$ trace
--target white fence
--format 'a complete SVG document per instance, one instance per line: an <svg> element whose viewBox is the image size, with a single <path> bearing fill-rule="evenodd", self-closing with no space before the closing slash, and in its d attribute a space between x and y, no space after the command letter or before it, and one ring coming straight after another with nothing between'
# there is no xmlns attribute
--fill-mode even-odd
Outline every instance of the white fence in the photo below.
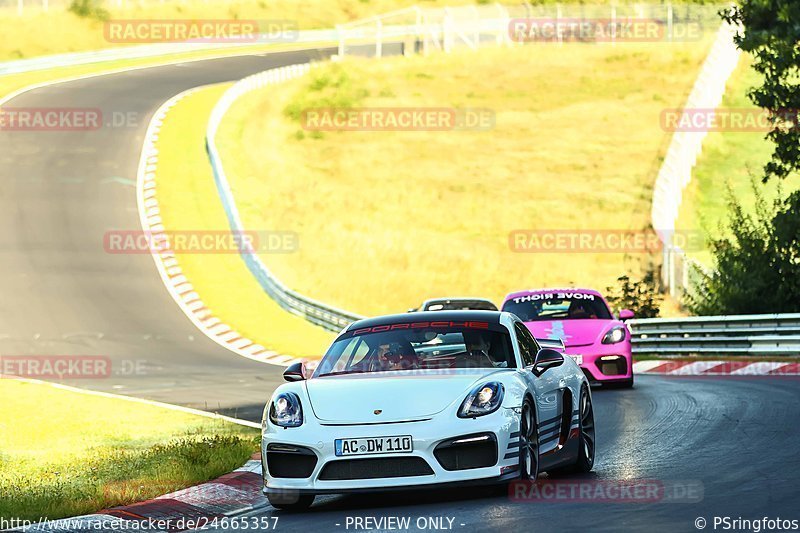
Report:
<svg viewBox="0 0 800 533"><path fill-rule="evenodd" d="M424 8L416 6L336 26L339 37L339 56L346 56L348 44L372 43L375 47L375 55L380 56L383 43L392 40L406 41L406 51L426 53L434 50L448 52L457 47L477 48L483 44L509 44L516 42L511 33L510 22L523 19L554 22L555 36L553 42L562 43L568 28L568 22L591 21L607 25L612 31L610 39L597 41L614 45L626 39L617 35L617 28L634 21L651 21L663 26L663 42L700 38L697 34L686 35L685 31L690 24L702 33L712 27L715 32L719 22L718 11L723 6L686 4L674 6L670 3L646 4L591 4L581 3L532 5L526 2L519 4L487 4L440 8Z"/></svg>
<svg viewBox="0 0 800 533"><path fill-rule="evenodd" d="M652 223L664 245L664 252L662 268L662 282L672 296L679 296L691 288L693 268L703 268L687 256L682 249L674 245L673 239L679 229L675 227L682 201L683 191L691 181L692 171L702 150L702 143L708 132L702 131L681 131L674 133L654 185L651 216ZM684 106L684 111L696 109L715 109L721 104L727 81L738 63L740 52L733 41L736 28L724 23L720 28L711 50L701 69L691 92Z"/></svg>

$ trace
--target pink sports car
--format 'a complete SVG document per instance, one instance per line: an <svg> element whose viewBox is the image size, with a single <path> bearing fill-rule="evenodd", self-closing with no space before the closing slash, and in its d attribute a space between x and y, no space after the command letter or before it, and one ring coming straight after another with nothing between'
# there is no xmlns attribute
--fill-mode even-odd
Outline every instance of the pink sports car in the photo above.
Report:
<svg viewBox="0 0 800 533"><path fill-rule="evenodd" d="M562 339L566 353L575 359L590 381L627 388L633 385L632 361L630 333L623 321L634 317L630 310L621 310L619 320L612 314L606 301L599 292L591 289L540 289L511 293L505 299L501 310L518 315L536 339Z"/></svg>

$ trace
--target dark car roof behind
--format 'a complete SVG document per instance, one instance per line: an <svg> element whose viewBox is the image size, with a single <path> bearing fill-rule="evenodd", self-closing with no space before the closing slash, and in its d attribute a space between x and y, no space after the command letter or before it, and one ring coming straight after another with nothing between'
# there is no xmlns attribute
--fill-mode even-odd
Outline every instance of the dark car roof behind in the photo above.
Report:
<svg viewBox="0 0 800 533"><path fill-rule="evenodd" d="M400 323L430 321L477 321L495 323L499 323L502 313L497 311L459 310L457 311L428 311L416 312L412 314L406 313L382 316L364 319L355 322L348 326L347 330Z"/></svg>

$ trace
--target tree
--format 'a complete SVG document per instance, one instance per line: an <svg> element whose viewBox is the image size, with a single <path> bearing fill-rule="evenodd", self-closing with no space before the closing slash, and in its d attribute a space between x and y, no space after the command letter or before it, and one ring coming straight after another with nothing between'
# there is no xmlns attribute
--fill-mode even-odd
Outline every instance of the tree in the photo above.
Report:
<svg viewBox="0 0 800 533"><path fill-rule="evenodd" d="M721 13L724 20L735 25L741 24L745 30L737 32L735 42L740 49L753 54L755 59L753 68L765 77L762 85L749 91L748 96L756 105L779 115L779 120L766 137L776 145L771 160L766 164L763 181L767 181L772 177L784 178L793 172L800 170L800 128L797 113L800 108L800 22L800 2L796 0L740 0L739 4Z"/></svg>
<svg viewBox="0 0 800 533"><path fill-rule="evenodd" d="M694 293L687 295L687 305L693 313L701 315L781 313L800 311L800 220L797 215L800 209L800 191L796 191L784 200L776 199L770 206L764 199L754 182L753 189L756 196L755 214L746 213L729 188L729 217L726 228L720 228L730 236L712 240L711 247L717 268L709 272L697 271L699 282Z"/></svg>

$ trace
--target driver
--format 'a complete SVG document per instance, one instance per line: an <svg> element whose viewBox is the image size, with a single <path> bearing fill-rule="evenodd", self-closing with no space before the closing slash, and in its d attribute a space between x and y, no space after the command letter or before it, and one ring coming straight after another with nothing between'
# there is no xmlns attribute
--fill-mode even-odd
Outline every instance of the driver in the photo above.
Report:
<svg viewBox="0 0 800 533"><path fill-rule="evenodd" d="M418 357L412 346L408 343L394 342L379 345L376 349L376 354L375 358L381 370L406 370L418 368Z"/></svg>
<svg viewBox="0 0 800 533"><path fill-rule="evenodd" d="M583 302L577 301L573 301L570 306L569 313L569 317L574 319L597 318L594 314L592 310Z"/></svg>

